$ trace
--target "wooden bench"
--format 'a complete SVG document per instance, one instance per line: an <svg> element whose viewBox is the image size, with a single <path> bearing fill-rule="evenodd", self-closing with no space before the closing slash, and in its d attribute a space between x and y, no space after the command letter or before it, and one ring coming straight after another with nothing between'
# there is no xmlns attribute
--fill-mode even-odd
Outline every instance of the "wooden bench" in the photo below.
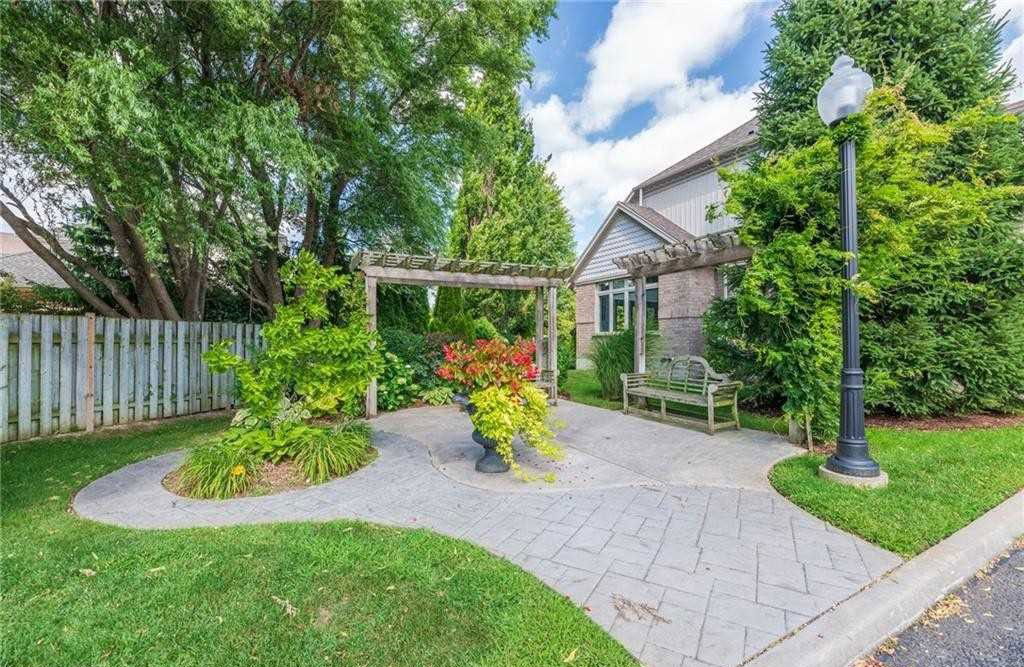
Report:
<svg viewBox="0 0 1024 667"><path fill-rule="evenodd" d="M653 372L622 374L623 394L623 413L630 414L630 397L660 403L660 412L634 407L633 411L665 420L703 428L708 434L713 434L718 430L731 427L739 429L737 393L743 384L737 381L730 381L727 375L715 372L704 358L697 356L684 356L664 359ZM707 411L706 424L700 420L667 413L666 408L668 402L704 407ZM715 408L732 406L732 421L715 423Z"/></svg>

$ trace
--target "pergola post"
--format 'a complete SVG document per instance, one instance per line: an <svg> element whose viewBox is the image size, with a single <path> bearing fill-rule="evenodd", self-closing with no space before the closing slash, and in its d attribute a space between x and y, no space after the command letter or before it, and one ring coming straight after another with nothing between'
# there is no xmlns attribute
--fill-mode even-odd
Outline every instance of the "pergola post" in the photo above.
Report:
<svg viewBox="0 0 1024 667"><path fill-rule="evenodd" d="M377 330L377 277L365 276L366 302L366 310L368 318L367 327L370 332ZM377 416L377 381L375 377L371 379L366 391L366 416L369 418Z"/></svg>
<svg viewBox="0 0 1024 667"><path fill-rule="evenodd" d="M646 279L642 277L634 278L635 288L634 344L635 372L640 373L646 372Z"/></svg>
<svg viewBox="0 0 1024 667"><path fill-rule="evenodd" d="M558 342L557 321L557 288L551 286L548 290L548 330L547 353L547 368L551 373L551 398L556 403L558 394L557 389L558 382L557 359L557 346Z"/></svg>
<svg viewBox="0 0 1024 667"><path fill-rule="evenodd" d="M535 297L535 363L538 369L543 369L544 322L544 301L545 299L544 288L540 287L534 289Z"/></svg>

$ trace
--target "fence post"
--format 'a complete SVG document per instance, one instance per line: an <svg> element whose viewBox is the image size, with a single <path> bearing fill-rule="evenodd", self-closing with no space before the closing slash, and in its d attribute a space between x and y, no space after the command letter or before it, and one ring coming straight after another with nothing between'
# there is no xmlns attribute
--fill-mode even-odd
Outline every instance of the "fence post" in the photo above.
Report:
<svg viewBox="0 0 1024 667"><path fill-rule="evenodd" d="M96 320L94 314L90 313L85 316L86 320L85 354L84 403L84 422L86 431L93 431L95 427L95 376L94 372L95 364L95 326Z"/></svg>
<svg viewBox="0 0 1024 667"><path fill-rule="evenodd" d="M4 442L8 439L9 411L9 393L8 384L9 362L9 316L0 314L0 442Z"/></svg>

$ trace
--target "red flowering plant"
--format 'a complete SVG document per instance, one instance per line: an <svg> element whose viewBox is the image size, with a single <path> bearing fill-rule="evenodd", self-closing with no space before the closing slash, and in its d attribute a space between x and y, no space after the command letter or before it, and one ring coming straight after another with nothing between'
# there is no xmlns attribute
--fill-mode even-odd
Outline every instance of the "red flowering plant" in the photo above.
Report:
<svg viewBox="0 0 1024 667"><path fill-rule="evenodd" d="M526 382L531 382L537 378L538 370L533 360L536 345L533 341L521 339L512 344L499 340L480 340L471 345L458 341L444 346L445 361L436 372L439 377L462 384L470 392L492 386L506 388L517 396Z"/></svg>
<svg viewBox="0 0 1024 667"><path fill-rule="evenodd" d="M546 394L533 384L538 375L538 369L534 362L535 345L533 341L519 340L511 344L498 340L477 340L472 346L459 341L444 347L445 361L436 372L439 377L456 382L466 387L472 407L471 420L479 432L496 443L496 450L519 478L526 480L532 479L516 462L512 442L518 434L524 443L536 449L540 454L556 460L562 458L563 452L555 441L549 422L549 410Z"/></svg>

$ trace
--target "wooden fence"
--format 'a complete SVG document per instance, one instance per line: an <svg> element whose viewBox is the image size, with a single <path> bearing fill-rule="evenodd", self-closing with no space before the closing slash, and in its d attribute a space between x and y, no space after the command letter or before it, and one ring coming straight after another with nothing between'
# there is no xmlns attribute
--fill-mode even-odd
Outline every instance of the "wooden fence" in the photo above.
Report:
<svg viewBox="0 0 1024 667"><path fill-rule="evenodd" d="M202 358L204 352L220 340L231 339L234 352L248 359L260 348L259 325L252 324L124 319L87 316L15 315L0 313L0 407L4 411L0 420L0 443L38 436L217 410L234 405L234 379L230 373L211 373Z"/></svg>

